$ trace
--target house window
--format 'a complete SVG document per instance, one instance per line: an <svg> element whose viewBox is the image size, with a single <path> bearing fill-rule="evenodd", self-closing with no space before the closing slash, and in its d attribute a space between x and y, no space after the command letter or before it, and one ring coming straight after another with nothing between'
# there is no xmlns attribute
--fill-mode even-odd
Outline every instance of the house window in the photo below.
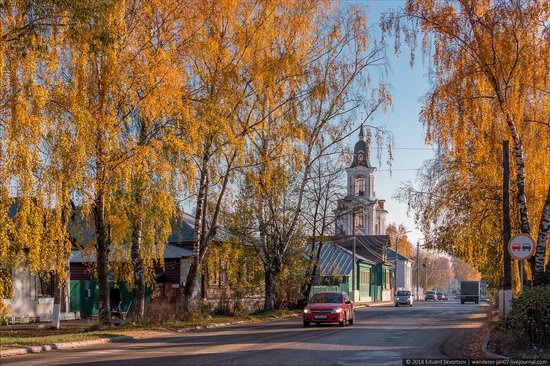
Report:
<svg viewBox="0 0 550 366"><path fill-rule="evenodd" d="M39 272L37 278L37 297L53 297L54 293L54 276L53 272Z"/></svg>
<svg viewBox="0 0 550 366"><path fill-rule="evenodd" d="M357 176L355 180L355 195L358 196L364 196L365 194L366 189L365 188L366 181L364 176Z"/></svg>
<svg viewBox="0 0 550 366"><path fill-rule="evenodd" d="M363 210L357 210L355 214L355 225L356 229L363 229L364 227L364 214Z"/></svg>
<svg viewBox="0 0 550 366"><path fill-rule="evenodd" d="M390 289L391 287L391 272L387 270L385 272L385 289Z"/></svg>
<svg viewBox="0 0 550 366"><path fill-rule="evenodd" d="M227 262L223 261L221 261L220 270L220 286L222 287L227 285Z"/></svg>

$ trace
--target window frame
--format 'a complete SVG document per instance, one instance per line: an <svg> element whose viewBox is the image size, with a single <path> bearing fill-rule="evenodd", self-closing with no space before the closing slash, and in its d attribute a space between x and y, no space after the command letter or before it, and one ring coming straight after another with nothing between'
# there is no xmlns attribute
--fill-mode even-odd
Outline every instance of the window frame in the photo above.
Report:
<svg viewBox="0 0 550 366"><path fill-rule="evenodd" d="M366 196L366 178L365 176L361 174L362 175L358 175L355 177L354 186L354 195L357 196Z"/></svg>
<svg viewBox="0 0 550 366"><path fill-rule="evenodd" d="M54 297L55 285L54 271L42 271L37 273L36 280L36 298L50 298ZM47 282L45 281L46 277L49 278Z"/></svg>

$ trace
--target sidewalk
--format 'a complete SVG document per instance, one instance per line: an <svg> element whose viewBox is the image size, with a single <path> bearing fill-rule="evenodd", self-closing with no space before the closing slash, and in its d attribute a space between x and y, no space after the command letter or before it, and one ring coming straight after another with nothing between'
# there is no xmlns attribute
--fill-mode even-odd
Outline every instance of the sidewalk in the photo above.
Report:
<svg viewBox="0 0 550 366"><path fill-rule="evenodd" d="M0 332L5 331L25 330L40 329L49 329L52 325L51 320L46 322L19 323L15 324L3 325L0 326ZM84 326L91 326L99 324L97 320L91 320L83 319L81 320L71 320L61 321L61 327Z"/></svg>
<svg viewBox="0 0 550 366"><path fill-rule="evenodd" d="M383 302L362 302L356 303L356 307L358 308L365 307L379 307L390 306L394 306L394 302L392 301L385 301Z"/></svg>

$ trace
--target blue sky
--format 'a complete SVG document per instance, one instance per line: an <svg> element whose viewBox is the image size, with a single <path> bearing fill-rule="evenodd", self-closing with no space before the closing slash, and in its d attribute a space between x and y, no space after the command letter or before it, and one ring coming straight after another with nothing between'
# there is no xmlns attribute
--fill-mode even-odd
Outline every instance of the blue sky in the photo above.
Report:
<svg viewBox="0 0 550 366"><path fill-rule="evenodd" d="M429 87L426 75L427 69L420 53L418 51L415 64L411 69L409 51L405 46L399 57L394 54L392 46L387 51L390 69L387 76L387 81L391 86L393 104L386 114L378 114L370 123L384 126L393 133L395 141L394 159L391 176L387 166L383 162L377 173L375 187L377 198L386 199L385 207L389 211L387 222L403 223L409 230L413 230L408 236L414 244L423 235L415 227L413 218L407 216L407 204L399 202L392 197L401 184L408 180L415 181L417 170L401 170L405 169L416 169L420 168L424 160L433 158L433 152L430 147L424 144L424 129L418 118L421 106L419 100ZM344 1L343 4L359 4L368 7L368 22L372 25L379 22L381 13L391 8L396 8L404 5L404 1L398 0L365 0L361 1ZM351 148L357 139L356 135L350 137L348 144ZM371 149L371 163L375 164L375 149ZM382 162L387 160L383 155ZM390 39L387 44L391 44Z"/></svg>

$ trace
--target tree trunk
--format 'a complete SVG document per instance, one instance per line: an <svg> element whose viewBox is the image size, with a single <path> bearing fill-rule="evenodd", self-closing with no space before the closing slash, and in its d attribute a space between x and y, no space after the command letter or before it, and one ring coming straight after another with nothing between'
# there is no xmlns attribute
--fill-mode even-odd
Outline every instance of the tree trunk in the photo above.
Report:
<svg viewBox="0 0 550 366"><path fill-rule="evenodd" d="M545 275L545 267L544 269L547 247L548 232L550 225L550 187L549 187L543 210L539 227L536 253L534 261L535 263L535 269L533 277L534 279L534 285L544 285L549 277ZM547 271L549 270L547 267Z"/></svg>
<svg viewBox="0 0 550 366"><path fill-rule="evenodd" d="M105 216L104 195L103 188L99 188L97 193L94 210L94 214L96 234L96 267L99 290L99 298L98 302L99 312L99 322L106 324L110 324L111 313L110 304L110 297L108 279L108 250L109 243L107 229L105 221Z"/></svg>
<svg viewBox="0 0 550 366"><path fill-rule="evenodd" d="M268 266L264 266L265 272L264 276L265 282L265 294L264 311L275 310L275 287L281 270L281 266L278 260L275 257Z"/></svg>
<svg viewBox="0 0 550 366"><path fill-rule="evenodd" d="M317 278L317 274L320 260L320 255L323 242L319 242L317 248L313 265L310 272L306 282L304 291L303 292L303 302L309 301L309 296L311 292L312 287L314 283ZM314 243L311 244L314 246Z"/></svg>
<svg viewBox="0 0 550 366"><path fill-rule="evenodd" d="M198 276L198 272L200 268L200 261L201 243L203 239L204 223L205 216L204 214L208 184L209 143L207 143L202 159L199 186L196 205L194 228L193 259L187 275L186 282L183 294L182 306L184 311L189 311L196 306L196 290L195 292Z"/></svg>
<svg viewBox="0 0 550 366"><path fill-rule="evenodd" d="M131 254L134 272L134 291L133 316L134 320L139 321L143 320L145 311L145 275L143 261L141 254L142 228L142 220L140 217L134 225L132 233L132 243Z"/></svg>
<svg viewBox="0 0 550 366"><path fill-rule="evenodd" d="M52 327L56 329L60 329L61 300L63 295L63 287L61 286L61 282L58 274L54 274L54 299L52 317Z"/></svg>
<svg viewBox="0 0 550 366"><path fill-rule="evenodd" d="M197 284L199 277L200 264L199 263L199 257L194 256L192 261L190 267L189 271L187 275L183 296L182 306L184 311L190 311L196 308L198 301L198 297Z"/></svg>

